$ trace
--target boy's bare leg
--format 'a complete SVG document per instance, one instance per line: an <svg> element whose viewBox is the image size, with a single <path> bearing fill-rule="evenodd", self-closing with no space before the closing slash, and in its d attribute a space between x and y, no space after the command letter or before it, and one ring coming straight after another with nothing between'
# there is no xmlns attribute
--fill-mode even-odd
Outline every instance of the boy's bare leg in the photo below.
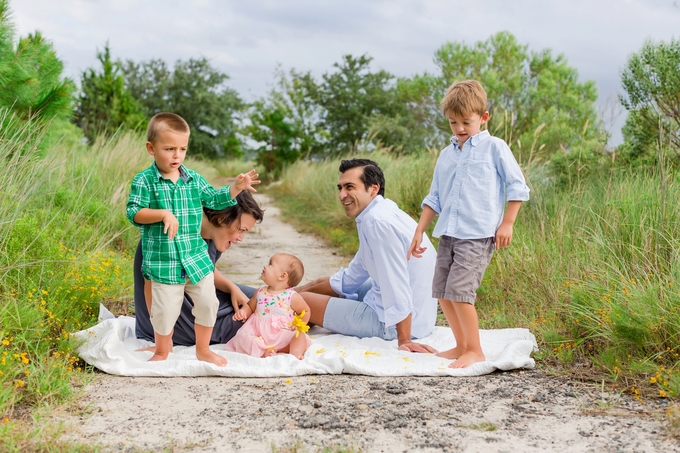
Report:
<svg viewBox="0 0 680 453"><path fill-rule="evenodd" d="M306 335L301 333L298 337L294 337L291 341L289 346L290 354L296 357L297 359L302 360L307 347Z"/></svg>
<svg viewBox="0 0 680 453"><path fill-rule="evenodd" d="M151 281L145 279L144 282L144 291L145 301L148 313L151 314L152 296L152 290Z"/></svg>
<svg viewBox="0 0 680 453"><path fill-rule="evenodd" d="M454 306L455 302L444 299L439 299L439 303L450 327L451 327L457 345L453 348L436 354L437 356L449 359L458 359L462 354L466 352L467 347L467 343L465 335Z"/></svg>
<svg viewBox="0 0 680 453"><path fill-rule="evenodd" d="M171 331L169 335L161 335L154 331L155 346L147 348L142 349L139 351L144 351L146 350L154 352L153 356L148 361L162 361L167 359L168 355L172 350L173 343L172 340L173 332Z"/></svg>
<svg viewBox="0 0 680 453"><path fill-rule="evenodd" d="M199 360L208 362L220 366L226 366L227 360L223 357L210 350L209 346L212 333L214 327L207 327L199 324L195 324L196 344L196 355Z"/></svg>
<svg viewBox="0 0 680 453"><path fill-rule="evenodd" d="M464 368L476 362L482 362L486 360L480 344L478 321L478 316L474 305L462 302L453 302L453 306L461 326L466 343L466 350L456 361L448 366L452 368Z"/></svg>

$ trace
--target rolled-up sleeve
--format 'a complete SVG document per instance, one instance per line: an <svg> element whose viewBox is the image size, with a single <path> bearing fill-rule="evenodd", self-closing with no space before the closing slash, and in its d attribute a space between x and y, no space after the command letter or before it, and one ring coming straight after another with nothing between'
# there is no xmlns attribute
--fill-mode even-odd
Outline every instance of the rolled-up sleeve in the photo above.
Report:
<svg viewBox="0 0 680 453"><path fill-rule="evenodd" d="M220 210L237 204L236 199L232 198L230 191L230 186L224 186L219 189L216 189L205 180L201 175L194 173L194 177L197 178L199 187L201 192L201 198L202 206L215 210Z"/></svg>
<svg viewBox="0 0 680 453"><path fill-rule="evenodd" d="M426 205L433 209L437 214L441 214L441 207L439 193L439 165L436 165L429 193L428 194L423 201L420 208L424 208Z"/></svg>
<svg viewBox="0 0 680 453"><path fill-rule="evenodd" d="M395 326L413 312L413 299L406 257L406 250L403 240L392 225L387 220L376 220L365 231L368 239L367 243L374 246L370 249L373 260L376 264L375 275L371 275L378 288L384 311L384 322L387 327Z"/></svg>
<svg viewBox="0 0 680 453"><path fill-rule="evenodd" d="M355 257L350 263L347 269L341 267L340 270L330 277L329 283L335 293L343 297L350 299L357 299L356 291L369 277L368 272L361 261L360 257Z"/></svg>
<svg viewBox="0 0 680 453"><path fill-rule="evenodd" d="M497 155L497 161L496 166L502 179L505 184L506 196L506 201L525 201L529 200L529 194L530 190L526 183L524 176L510 149L505 142L501 141L499 153Z"/></svg>
<svg viewBox="0 0 680 453"><path fill-rule="evenodd" d="M149 206L150 202L150 190L146 179L141 173L135 176L132 182L131 189L126 208L126 216L131 223L136 226L142 226L135 222L134 219L135 215L142 209Z"/></svg>

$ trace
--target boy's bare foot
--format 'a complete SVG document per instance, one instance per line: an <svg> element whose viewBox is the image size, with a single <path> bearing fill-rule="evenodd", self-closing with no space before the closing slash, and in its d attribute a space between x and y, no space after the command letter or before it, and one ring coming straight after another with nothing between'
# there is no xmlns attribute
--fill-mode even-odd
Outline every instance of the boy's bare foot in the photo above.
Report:
<svg viewBox="0 0 680 453"><path fill-rule="evenodd" d="M200 350L196 349L196 355L197 359L203 361L214 364L218 366L222 367L227 365L227 360L223 357L217 354L210 349L204 350Z"/></svg>
<svg viewBox="0 0 680 453"><path fill-rule="evenodd" d="M463 354L454 362L449 365L450 368L465 368L474 363L481 362L485 362L485 354L469 351Z"/></svg>
<svg viewBox="0 0 680 453"><path fill-rule="evenodd" d="M464 349L459 347L456 347L451 349L437 353L436 356L441 357L447 359L457 359L462 355L463 355L465 351Z"/></svg>
<svg viewBox="0 0 680 453"><path fill-rule="evenodd" d="M264 351L263 357L269 357L273 356L277 354L275 350L273 349L268 349Z"/></svg>
<svg viewBox="0 0 680 453"><path fill-rule="evenodd" d="M163 361L167 359L168 355L169 354L160 354L154 351L154 353L152 357L148 360L149 362L156 361Z"/></svg>

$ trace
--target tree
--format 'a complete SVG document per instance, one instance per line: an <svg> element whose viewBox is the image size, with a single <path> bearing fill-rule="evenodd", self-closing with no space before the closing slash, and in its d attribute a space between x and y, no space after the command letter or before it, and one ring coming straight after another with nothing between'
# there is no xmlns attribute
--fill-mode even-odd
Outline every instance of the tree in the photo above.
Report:
<svg viewBox="0 0 680 453"><path fill-rule="evenodd" d="M170 111L178 114L186 120L191 129L190 147L191 153L211 158L220 157L237 157L242 155L241 144L237 136L237 119L243 104L236 92L224 85L228 76L212 67L206 58L178 61L171 72L162 60L152 60L137 64L131 61L126 62L124 68L126 87L142 106L147 116L163 111Z"/></svg>
<svg viewBox="0 0 680 453"><path fill-rule="evenodd" d="M91 68L83 72L81 80L81 91L77 101L75 122L83 131L86 137L92 142L100 134L110 135L122 127L133 129L139 129L143 127L146 119L141 106L126 88L120 61L112 61L109 47L106 43L103 52L97 52L97 58L101 64L101 72Z"/></svg>
<svg viewBox="0 0 680 453"><path fill-rule="evenodd" d="M394 87L389 84L395 77L383 70L372 72L368 69L372 58L366 55L356 57L345 55L342 62L333 65L337 70L333 73L324 73L322 82L315 94L315 100L323 110L321 123L329 134L329 152L338 154L354 151L359 142L368 137L369 125L377 115L394 116L398 111Z"/></svg>
<svg viewBox="0 0 680 453"><path fill-rule="evenodd" d="M63 64L57 57L51 44L38 32L20 39L15 49L13 45L14 34L12 25L9 20L9 10L7 1L0 0L0 107L9 108L24 120L47 120L68 118L71 113L71 96L74 90L73 81L62 76Z"/></svg>
<svg viewBox="0 0 680 453"><path fill-rule="evenodd" d="M639 52L631 55L626 66L622 72L622 84L627 95L621 95L620 100L629 113L623 130L625 142L621 149L630 157L637 158L654 153L660 144L668 146L674 153L676 159L680 158L680 41L672 40L668 42L660 42L646 41Z"/></svg>
<svg viewBox="0 0 680 453"><path fill-rule="evenodd" d="M528 46L518 43L515 37L508 32L501 32L471 46L460 43L446 43L436 52L435 61L441 71L441 82L434 92L434 97L441 99L449 85L457 80L478 79L487 92L489 110L491 115L488 125L488 130L509 142L514 148L529 147L536 139L535 148L545 148L545 157L559 150L567 150L584 138L603 137L597 126L597 119L594 103L597 98L597 92L593 81L579 83L577 70L569 66L563 54L553 58L550 49L530 53ZM540 135L534 133L540 129Z"/></svg>

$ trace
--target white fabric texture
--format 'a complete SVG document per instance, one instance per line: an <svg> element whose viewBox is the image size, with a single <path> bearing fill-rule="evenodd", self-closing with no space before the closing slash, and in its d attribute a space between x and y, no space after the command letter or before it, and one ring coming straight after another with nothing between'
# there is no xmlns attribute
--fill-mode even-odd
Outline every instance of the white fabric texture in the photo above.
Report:
<svg viewBox="0 0 680 453"><path fill-rule="evenodd" d="M311 328L312 345L306 352L303 360L299 360L288 354L282 354L266 358L257 358L224 350L224 345L212 345L211 349L228 359L228 366L222 367L196 360L194 347L175 347L167 360L159 362L148 362L152 352L136 352L136 350L151 345L147 341L136 339L134 333L135 321L133 317L115 317L100 305L100 322L91 328L74 334L82 343L77 352L84 361L109 374L128 376L178 377L185 376L268 377L293 376L315 374L358 374L376 376L477 376L491 373L496 370L531 369L535 364L530 354L537 349L535 337L529 330L521 328L490 330L480 330L481 343L487 360L463 369L447 368L451 361L428 354L409 353L397 350L397 341L387 341L377 338L366 338L362 339L335 334L320 328ZM443 327L435 327L434 333L418 342L430 345L439 350L447 350L455 345L451 329Z"/></svg>

